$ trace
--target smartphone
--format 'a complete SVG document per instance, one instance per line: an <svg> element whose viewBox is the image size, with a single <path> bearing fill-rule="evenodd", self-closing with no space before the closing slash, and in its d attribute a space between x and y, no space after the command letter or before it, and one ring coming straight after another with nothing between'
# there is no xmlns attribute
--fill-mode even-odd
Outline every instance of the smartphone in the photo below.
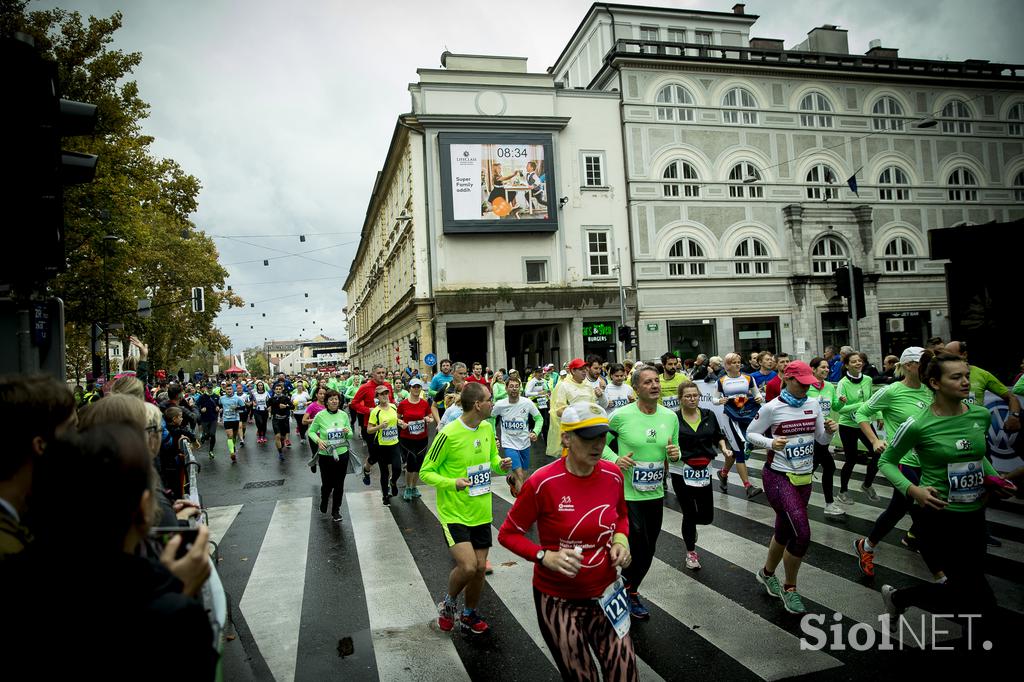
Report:
<svg viewBox="0 0 1024 682"><path fill-rule="evenodd" d="M184 557L191 548L197 539L198 533L198 527L158 527L150 529L150 536L155 538L165 545L170 541L175 534L183 536L181 542L176 552L175 559L180 559Z"/></svg>

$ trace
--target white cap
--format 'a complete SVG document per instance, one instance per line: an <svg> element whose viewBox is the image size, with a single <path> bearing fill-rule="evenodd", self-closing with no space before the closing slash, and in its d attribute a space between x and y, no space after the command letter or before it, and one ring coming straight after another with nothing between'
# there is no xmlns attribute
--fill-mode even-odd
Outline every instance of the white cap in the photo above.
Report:
<svg viewBox="0 0 1024 682"><path fill-rule="evenodd" d="M921 347L912 346L905 349L902 353L899 360L899 364L903 365L912 362L920 362L923 353L925 349Z"/></svg>

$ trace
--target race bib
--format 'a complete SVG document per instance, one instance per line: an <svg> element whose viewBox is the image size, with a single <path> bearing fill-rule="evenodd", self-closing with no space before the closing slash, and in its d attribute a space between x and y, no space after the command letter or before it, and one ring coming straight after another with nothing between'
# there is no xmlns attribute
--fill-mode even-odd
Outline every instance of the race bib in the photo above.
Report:
<svg viewBox="0 0 1024 682"><path fill-rule="evenodd" d="M541 396L537 398L536 406L540 409L548 409L548 400L545 396Z"/></svg>
<svg viewBox="0 0 1024 682"><path fill-rule="evenodd" d="M425 420L418 420L416 421L408 422L408 431L410 435L417 435L422 434L426 431Z"/></svg>
<svg viewBox="0 0 1024 682"><path fill-rule="evenodd" d="M640 492L654 492L661 488L665 475L663 462L637 462L632 469L632 484L635 491Z"/></svg>
<svg viewBox="0 0 1024 682"><path fill-rule="evenodd" d="M984 491L984 470L981 460L959 463L951 463L947 465L947 471L949 491L948 502L970 503L976 501Z"/></svg>
<svg viewBox="0 0 1024 682"><path fill-rule="evenodd" d="M600 606L606 617L613 627L617 635L620 639L629 633L630 625L630 613L623 580L619 578L609 585L598 600Z"/></svg>
<svg viewBox="0 0 1024 682"><path fill-rule="evenodd" d="M829 415L831 410L831 400L821 400L820 402L821 410L823 415Z"/></svg>
<svg viewBox="0 0 1024 682"><path fill-rule="evenodd" d="M679 401L677 396L664 396L662 399L663 406L667 408L674 411L679 411Z"/></svg>
<svg viewBox="0 0 1024 682"><path fill-rule="evenodd" d="M802 473L806 471L810 471L813 467L814 442L812 437L804 435L791 438L786 444L783 451L783 455L789 463L790 468L797 472Z"/></svg>
<svg viewBox="0 0 1024 682"><path fill-rule="evenodd" d="M608 406L609 410L613 410L621 408L626 406L629 402L628 398L617 398L609 402Z"/></svg>
<svg viewBox="0 0 1024 682"><path fill-rule="evenodd" d="M398 437L398 426L385 426L381 431L381 441L395 441Z"/></svg>
<svg viewBox="0 0 1024 682"><path fill-rule="evenodd" d="M332 445L337 445L344 441L343 430L337 429L339 430L329 430L326 434L326 438L328 442Z"/></svg>
<svg viewBox="0 0 1024 682"><path fill-rule="evenodd" d="M471 483L468 490L470 496L479 496L490 492L491 476L490 463L483 463L478 465L467 467L467 477Z"/></svg>
<svg viewBox="0 0 1024 682"><path fill-rule="evenodd" d="M682 475L686 485L692 487L705 487L711 484L711 470L707 467L694 468L684 463Z"/></svg>

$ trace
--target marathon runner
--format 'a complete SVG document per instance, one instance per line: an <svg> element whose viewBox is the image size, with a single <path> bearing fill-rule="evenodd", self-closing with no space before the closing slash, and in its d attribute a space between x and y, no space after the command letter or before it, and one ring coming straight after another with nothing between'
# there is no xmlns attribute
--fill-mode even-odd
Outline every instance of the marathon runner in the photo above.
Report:
<svg viewBox="0 0 1024 682"><path fill-rule="evenodd" d="M924 351L922 347L911 347L904 350L894 371L894 376L901 380L888 385L873 394L867 402L861 404L854 416L869 441L875 454L880 456L888 446L888 442L878 438L870 423L872 415L881 413L886 434L890 439L907 419L920 413L932 403L933 395L930 389L922 385L919 374L920 360ZM913 501L895 490L888 506L877 519L869 535L855 540L854 545L861 572L868 577L874 577L874 560L876 548L881 541L907 513ZM920 483L920 465L915 451L911 448L898 464L900 472L915 485ZM941 577L941 567L936 564L929 563L929 556L923 556L936 578Z"/></svg>
<svg viewBox="0 0 1024 682"><path fill-rule="evenodd" d="M534 403L520 396L521 380L513 378L506 385L509 396L493 404L492 414L497 420L497 434L502 454L512 460L512 473L506 478L513 496L517 495L527 477L530 467L530 457L532 445L537 440L543 426L543 421L538 409ZM532 430L529 426L531 417L533 421Z"/></svg>
<svg viewBox="0 0 1024 682"><path fill-rule="evenodd" d="M967 402L985 406L985 392L989 391L1008 403L1009 410L1004 425L1004 430L1009 433L1020 431L1020 418L1021 405L1017 395L1009 389L990 372L969 363L968 358L967 343L962 341L952 341L944 347L946 351L960 356L969 366L970 370L971 392Z"/></svg>
<svg viewBox="0 0 1024 682"><path fill-rule="evenodd" d="M766 402L776 398L781 393L782 385L782 377L786 367L791 360L790 356L784 352L780 352L775 356L774 371L774 376L764 383L763 390ZM811 363L812 372L817 374L815 364ZM813 397L809 393L809 397Z"/></svg>
<svg viewBox="0 0 1024 682"><path fill-rule="evenodd" d="M429 396L438 407L438 413L442 417L445 408L443 401L443 393L439 396L446 384L450 383L453 379L452 372L452 363L450 359L445 358L440 361L438 373L434 375L431 379L429 387Z"/></svg>
<svg viewBox="0 0 1024 682"><path fill-rule="evenodd" d="M373 465L377 463L376 452L376 438L369 435L367 428L369 415L371 411L377 404L375 393L378 387L383 386L388 388L389 394L389 403L393 398L393 392L389 383L385 381L386 370L382 364L376 363L371 370L370 379L358 387L352 398L351 404L352 408L357 414L363 438L367 445L367 456L362 466L363 480L364 485L368 486L371 484L370 475Z"/></svg>
<svg viewBox="0 0 1024 682"><path fill-rule="evenodd" d="M723 405L727 429L732 438L732 455L726 458L724 466L718 473L720 490L728 493L728 473L734 462L748 499L761 493L761 489L750 483L745 462L748 454L745 437L747 428L757 413L759 404L763 403L764 399L754 380L749 375L740 373L741 357L736 353L728 353L724 359L725 373L715 381L717 403Z"/></svg>
<svg viewBox="0 0 1024 682"><path fill-rule="evenodd" d="M746 439L752 446L769 450L761 479L769 502L776 514L775 526L764 567L758 570L756 578L770 595L781 599L787 612L797 614L805 613L806 609L797 590L797 574L810 542L810 529L807 508L812 489L814 442L827 444L839 426L833 421L824 419L817 400L807 398L807 388L819 382L807 364L801 361L788 363L784 374L785 384L780 396L762 406L746 433ZM784 566L785 582L780 584L775 572L781 560Z"/></svg>
<svg viewBox="0 0 1024 682"><path fill-rule="evenodd" d="M720 424L713 411L699 407L701 393L697 385L685 380L677 389L681 409L678 415L680 461L669 463L673 489L682 510L682 535L686 548L685 567L698 571L701 567L696 549L697 525L707 525L713 523L714 503L712 496L710 462L714 460L719 452L728 458L729 448Z"/></svg>
<svg viewBox="0 0 1024 682"><path fill-rule="evenodd" d="M830 444L814 443L814 471L821 465L822 471L822 477L821 482L823 495L826 505L823 511L826 516L837 517L845 515L845 510L834 501L834 476L836 467ZM815 377L819 383L808 387L807 396L818 400L823 418L830 419L832 407L836 403L835 385L828 380L830 369L828 361L822 357L814 357L810 364Z"/></svg>
<svg viewBox="0 0 1024 682"><path fill-rule="evenodd" d="M878 456L873 452L871 443L861 430L855 416L859 407L870 398L873 385L871 378L866 376L862 371L867 361L866 355L855 350L844 357L844 375L838 382L836 390L837 402L833 404L833 410L839 414L839 433L844 453L844 463L840 475L840 491L838 495L839 502L849 505L854 501L848 491L848 486L859 457L858 443L863 443L867 449L867 471L861 489L872 502L879 499L876 491L871 486L877 472Z"/></svg>
<svg viewBox="0 0 1024 682"><path fill-rule="evenodd" d="M763 351L758 354L757 371L753 372L751 376L757 384L759 389L765 392L765 387L767 383L778 376L774 369L775 365L775 358L770 351ZM772 399L766 397L766 401Z"/></svg>
<svg viewBox="0 0 1024 682"><path fill-rule="evenodd" d="M624 473L624 491L628 509L632 563L623 572L631 616L640 620L650 619L649 611L640 600L638 590L652 563L663 517L664 481L667 462L680 460L678 444L679 423L676 414L661 404L659 375L654 367L646 366L634 373L633 385L638 401L618 410L610 422L608 437L609 449L605 451L604 457L615 463Z"/></svg>
<svg viewBox="0 0 1024 682"><path fill-rule="evenodd" d="M543 375L543 369L539 366L534 368L532 376L527 383L525 395L534 402L538 409L543 421L543 425L541 433L541 438L546 438L549 426L549 411L550 389L548 382Z"/></svg>
<svg viewBox="0 0 1024 682"><path fill-rule="evenodd" d="M571 406L563 411L561 441L569 454L540 469L527 480L498 533L499 542L516 554L534 563L533 590L538 626L564 680L638 680L637 663L628 630L630 622L617 569L630 566L628 511L624 497L624 481L619 468L601 459L609 423L600 407L585 403ZM536 524L540 544L533 542L526 534ZM600 676L594 664L594 658L601 670Z"/></svg>
<svg viewBox="0 0 1024 682"><path fill-rule="evenodd" d="M268 401L268 408L270 412L273 431L275 435L275 445L278 451L279 461L284 462L283 452L285 447L290 447L287 437L290 431L291 411L292 405L291 400L285 393L285 385L282 381L273 386L273 395Z"/></svg>
<svg viewBox="0 0 1024 682"><path fill-rule="evenodd" d="M319 412L326 408L326 392L329 390L325 383L320 383L313 391L314 400L308 404L302 422L303 426L307 432L309 427ZM309 464L314 473L317 462L318 445L310 439L309 446L311 458Z"/></svg>
<svg viewBox="0 0 1024 682"><path fill-rule="evenodd" d="M434 440L419 474L425 483L437 488L437 511L455 566L450 573L447 592L438 605L438 625L442 631L452 631L458 617L463 632L483 635L490 627L476 610L484 582L488 551L491 544L492 503L491 498L491 475L494 470L510 471L511 459L499 457L494 433L487 419L491 412L492 405L487 387L476 383L469 383L461 391L462 416L443 428ZM460 616L457 611L459 595L465 590L465 607Z"/></svg>
<svg viewBox="0 0 1024 682"><path fill-rule="evenodd" d="M664 372L658 377L661 385L661 399L664 406L677 414L680 409L679 401L677 388L687 377L680 371L682 362L674 352L668 351L662 355L660 359Z"/></svg>
<svg viewBox="0 0 1024 682"><path fill-rule="evenodd" d="M614 363L609 366L609 376L611 383L606 386L604 393L606 399L608 419L612 418L617 410L635 401L636 395L631 385L625 382L626 372L623 364Z"/></svg>
<svg viewBox="0 0 1024 682"><path fill-rule="evenodd" d="M211 394L210 384L203 384L201 388L202 393L196 404L199 415L199 421L201 430L200 443L209 441L209 453L210 459L214 459L214 449L216 441L218 415L220 411L219 398Z"/></svg>
<svg viewBox="0 0 1024 682"><path fill-rule="evenodd" d="M397 408L389 402L390 388L385 383L376 386L375 395L378 404L370 412L367 423L367 433L376 439L375 454L380 472L383 505L389 506L391 497L398 495L397 482L402 470L402 459L399 444L399 422Z"/></svg>
<svg viewBox="0 0 1024 682"><path fill-rule="evenodd" d="M305 442L306 425L303 421L308 403L310 402L312 398L306 387L306 382L299 381L292 396L293 410L293 414L297 427L297 432L301 444Z"/></svg>
<svg viewBox="0 0 1024 682"><path fill-rule="evenodd" d="M403 497L405 502L422 496L417 486L419 472L428 444L428 425L438 421L437 409L434 403L423 394L424 382L418 378L410 380L410 395L397 406L400 431L399 440L405 463L406 481Z"/></svg>
<svg viewBox="0 0 1024 682"><path fill-rule="evenodd" d="M234 384L227 384L225 388L225 394L221 396L219 400L228 447L232 463L236 463L235 444L235 436L239 428L239 413L244 405L244 399L234 394ZM213 460L213 453L211 448L210 457Z"/></svg>
<svg viewBox="0 0 1024 682"><path fill-rule="evenodd" d="M344 483L349 464L349 448L348 441L352 436L352 430L348 415L340 408L341 398L337 390L327 389L325 393L325 408L317 413L307 431L310 441L316 445L316 450L311 461L311 469L319 466L321 478L321 497L319 510L326 515L328 508L328 502L332 497L331 514L333 522L342 522L342 517L340 511L344 489Z"/></svg>
<svg viewBox="0 0 1024 682"><path fill-rule="evenodd" d="M599 355L591 354L586 357L586 373L584 381L592 388L599 405L605 405L605 401L603 396L603 392L606 386L606 382L602 376L602 359Z"/></svg>
<svg viewBox="0 0 1024 682"><path fill-rule="evenodd" d="M598 404L598 399L592 385L586 381L587 373L587 365L583 359L575 358L568 363L567 375L556 383L552 394L549 433L546 442L546 454L550 456L558 456L561 451L560 426L560 415L568 405L583 402Z"/></svg>
<svg viewBox="0 0 1024 682"><path fill-rule="evenodd" d="M258 380L255 384L252 396L253 413L257 429L257 444L267 444L268 402L271 396L267 390L266 385L262 380Z"/></svg>

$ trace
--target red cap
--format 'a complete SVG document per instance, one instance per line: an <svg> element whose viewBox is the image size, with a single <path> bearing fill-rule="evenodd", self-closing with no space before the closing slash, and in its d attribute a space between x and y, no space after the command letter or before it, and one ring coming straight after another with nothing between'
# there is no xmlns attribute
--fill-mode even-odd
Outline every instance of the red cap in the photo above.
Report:
<svg viewBox="0 0 1024 682"><path fill-rule="evenodd" d="M586 367L587 365L585 361L580 358L575 358L569 362L567 369L570 371Z"/></svg>
<svg viewBox="0 0 1024 682"><path fill-rule="evenodd" d="M784 371L785 378L792 378L797 380L802 384L809 386L819 386L819 381L814 375L808 364L802 361L792 361L786 367Z"/></svg>

